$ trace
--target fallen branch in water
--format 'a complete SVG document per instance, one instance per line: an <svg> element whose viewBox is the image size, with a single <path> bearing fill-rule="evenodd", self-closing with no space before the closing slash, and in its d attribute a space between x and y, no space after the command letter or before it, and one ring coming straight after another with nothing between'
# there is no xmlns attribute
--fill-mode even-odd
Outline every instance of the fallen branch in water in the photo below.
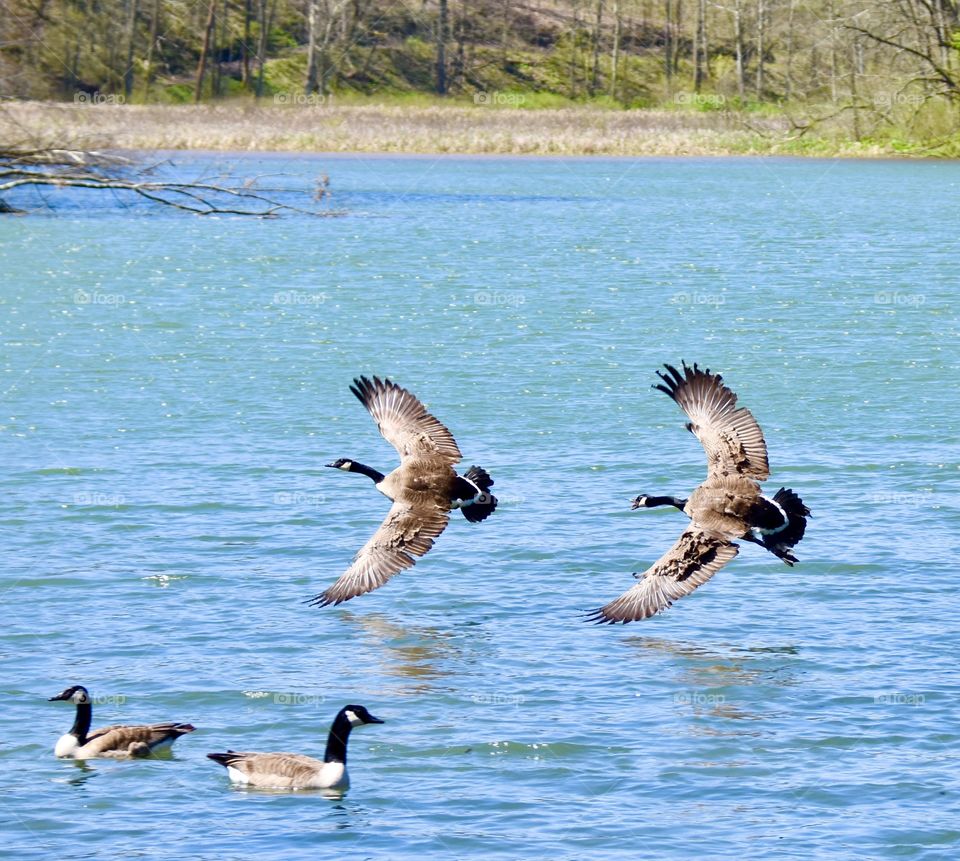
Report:
<svg viewBox="0 0 960 861"><path fill-rule="evenodd" d="M318 178L308 197L314 205L301 206L272 197L273 191L258 187L256 178L239 182L227 177L225 183L169 181L145 178L154 168L140 168L129 159L111 154L85 150L0 148L0 193L26 186L42 186L58 188L78 188L128 192L155 203L199 215L224 214L266 218L288 213L331 217L345 214L319 205L330 198L329 178L324 175ZM23 213L7 204L0 197L0 212ZM306 191L284 191L285 194L307 195ZM134 171L133 177L123 175Z"/></svg>

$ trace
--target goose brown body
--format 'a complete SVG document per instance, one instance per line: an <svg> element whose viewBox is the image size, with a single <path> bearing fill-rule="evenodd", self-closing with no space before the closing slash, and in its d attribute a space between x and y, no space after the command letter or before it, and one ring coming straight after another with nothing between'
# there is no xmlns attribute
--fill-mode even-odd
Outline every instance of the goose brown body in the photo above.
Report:
<svg viewBox="0 0 960 861"><path fill-rule="evenodd" d="M382 720L374 716L362 705L346 705L338 712L329 731L323 760L301 754L280 752L240 752L229 750L222 753L209 753L206 757L226 767L232 782L246 786L275 789L319 789L341 794L349 788L350 781L347 769L347 746L352 729L369 724L382 724Z"/></svg>
<svg viewBox="0 0 960 861"><path fill-rule="evenodd" d="M765 498L759 483L770 476L766 446L760 427L748 409L737 406L737 396L723 384L721 375L682 363L682 371L665 364L666 373L657 372L663 382L654 387L668 394L690 418L687 428L699 439L707 455L708 476L687 498L637 496L633 508L672 505L684 511L692 521L672 547L646 571L634 575L640 582L614 601L592 612L588 618L601 623L629 622L644 619L663 610L707 581L739 553L738 539L760 544L790 565L797 561L791 549L803 536L809 511L797 495L782 487L772 499Z"/></svg>
<svg viewBox="0 0 960 861"><path fill-rule="evenodd" d="M488 491L494 482L482 467L473 466L462 476L453 468L463 457L450 431L409 391L387 379L358 377L350 388L377 423L381 435L397 450L401 464L386 476L365 465L343 458L327 466L365 474L374 481L377 489L393 502L381 526L356 555L350 567L332 586L309 602L319 606L337 604L378 588L399 572L413 566L416 560L430 550L435 540L446 528L451 510L460 508L469 522L480 522L496 509L497 499Z"/></svg>
<svg viewBox="0 0 960 861"><path fill-rule="evenodd" d="M195 727L190 724L169 722L146 725L114 725L101 728L91 732L92 704L88 691L84 686L74 685L55 697L51 697L49 701L69 701L76 705L75 721L71 730L59 739L55 748L55 755L62 758L86 759L97 758L128 758L149 756L156 751L171 744L181 736L194 731Z"/></svg>

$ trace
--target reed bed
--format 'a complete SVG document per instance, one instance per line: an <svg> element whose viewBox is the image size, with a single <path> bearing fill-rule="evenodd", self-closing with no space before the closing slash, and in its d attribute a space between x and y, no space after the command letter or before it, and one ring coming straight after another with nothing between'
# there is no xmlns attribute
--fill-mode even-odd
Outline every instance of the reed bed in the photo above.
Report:
<svg viewBox="0 0 960 861"><path fill-rule="evenodd" d="M883 149L849 142L795 140L785 120L718 111L706 112L670 110L614 110L585 107L542 109L453 105L333 105L326 103L257 106L246 102L211 105L126 105L87 103L9 102L0 106L0 142L9 145L26 143L84 148L262 151L641 156L689 156L803 153L836 156L889 156Z"/></svg>

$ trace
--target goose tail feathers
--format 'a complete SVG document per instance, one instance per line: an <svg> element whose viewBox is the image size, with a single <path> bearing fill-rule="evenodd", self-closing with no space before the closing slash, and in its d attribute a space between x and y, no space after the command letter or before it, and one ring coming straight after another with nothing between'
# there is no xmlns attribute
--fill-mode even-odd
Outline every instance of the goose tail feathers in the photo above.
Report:
<svg viewBox="0 0 960 861"><path fill-rule="evenodd" d="M787 564L792 566L797 560L790 550L803 538L810 511L799 496L790 489L782 487L773 497L774 501L787 513L788 522L784 528L776 532L763 537L764 545Z"/></svg>
<svg viewBox="0 0 960 861"><path fill-rule="evenodd" d="M493 494L489 492L494 482L486 470L481 467L474 465L467 470L463 477L466 482L475 489L472 501L460 509L468 521L475 523L480 522L487 518L496 508L498 500Z"/></svg>

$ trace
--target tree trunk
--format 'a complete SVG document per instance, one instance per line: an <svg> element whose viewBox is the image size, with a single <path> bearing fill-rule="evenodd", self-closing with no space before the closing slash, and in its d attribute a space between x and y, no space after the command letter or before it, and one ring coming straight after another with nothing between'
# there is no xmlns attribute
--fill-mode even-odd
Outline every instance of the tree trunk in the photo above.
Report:
<svg viewBox="0 0 960 861"><path fill-rule="evenodd" d="M436 92L441 96L447 94L446 54L445 50L447 37L448 17L448 0L439 0L439 12L436 37Z"/></svg>
<svg viewBox="0 0 960 861"><path fill-rule="evenodd" d="M242 47L242 83L245 88L249 90L251 81L250 70L250 52L249 48L251 39L252 7L252 0L244 0L244 21Z"/></svg>
<svg viewBox="0 0 960 861"><path fill-rule="evenodd" d="M696 26L696 31L694 41L694 89L696 93L700 93L703 82L708 76L707 34L706 29L706 0L698 0Z"/></svg>
<svg viewBox="0 0 960 861"><path fill-rule="evenodd" d="M266 53L269 47L269 34L272 23L276 0L259 0L259 26L258 53L257 60L258 70L256 88L256 97L260 98L263 94Z"/></svg>
<svg viewBox="0 0 960 861"><path fill-rule="evenodd" d="M603 0L596 0L595 22L592 37L592 48L593 52L590 89L592 95L597 91L599 84L600 60L600 47L603 10Z"/></svg>
<svg viewBox="0 0 960 861"><path fill-rule="evenodd" d="M766 13L765 0L757 0L757 53L756 86L755 85L756 97L759 101L762 98L764 83L764 59L765 43Z"/></svg>
<svg viewBox="0 0 960 861"><path fill-rule="evenodd" d="M835 26L836 16L835 6L833 0L829 0L828 13L831 24L830 47L830 78L831 102L836 103L837 99L837 86L838 64L836 40L836 30Z"/></svg>
<svg viewBox="0 0 960 861"><path fill-rule="evenodd" d="M138 12L138 0L126 0L127 6L127 15L125 39L126 43L126 57L123 78L124 100L129 101L133 92L134 79L133 60L135 44L136 26L136 19Z"/></svg>
<svg viewBox="0 0 960 861"><path fill-rule="evenodd" d="M217 0L210 0L209 5L207 21L205 26L204 37L196 74L196 78L194 99L195 103L199 103L202 95L202 90L211 43L212 35L216 19L216 12Z"/></svg>
<svg viewBox="0 0 960 861"><path fill-rule="evenodd" d="M453 73L452 77L455 84L462 87L465 81L465 70L466 66L465 53L465 45L467 36L466 29L466 0L460 3L460 10L458 15L455 29L456 37L456 51L453 63Z"/></svg>
<svg viewBox="0 0 960 861"><path fill-rule="evenodd" d="M308 95L318 91L317 56L318 0L307 0L308 4L307 14L308 26L307 73L305 91Z"/></svg>
<svg viewBox="0 0 960 861"><path fill-rule="evenodd" d="M161 5L161 0L154 0L151 13L149 39L145 61L143 95L144 101L148 101L154 75L153 56L158 36Z"/></svg>
<svg viewBox="0 0 960 861"><path fill-rule="evenodd" d="M220 27L215 27L212 40L211 53L215 59L213 65L213 94L215 98L220 96L222 92L222 71L220 59L220 47L228 45L227 30L229 11L228 0L222 0L222 8L218 23Z"/></svg>
<svg viewBox="0 0 960 861"><path fill-rule="evenodd" d="M861 138L860 117L858 103L857 76L858 62L858 39L855 35L851 44L850 73L850 90L852 114L852 131L855 140L859 141Z"/></svg>
<svg viewBox="0 0 960 861"><path fill-rule="evenodd" d="M580 28L578 0L571 0L573 15L573 24L571 32L571 41L569 66L570 82L570 98L576 98L577 94L577 41Z"/></svg>
<svg viewBox="0 0 960 861"><path fill-rule="evenodd" d="M609 89L609 94L613 100L617 98L618 71L622 21L620 7L620 0L613 0L614 29L613 36L611 63L611 71Z"/></svg>
<svg viewBox="0 0 960 861"><path fill-rule="evenodd" d="M664 71L667 85L668 95L671 89L672 76L673 72L672 57L672 0L665 0L664 52Z"/></svg>
<svg viewBox="0 0 960 861"><path fill-rule="evenodd" d="M793 95L793 73L794 51L794 24L795 4L794 0L790 0L789 5L786 44L785 85L785 98L788 103Z"/></svg>
<svg viewBox="0 0 960 861"><path fill-rule="evenodd" d="M738 93L741 103L745 97L745 56L744 39L741 0L736 0L734 8L735 47Z"/></svg>
<svg viewBox="0 0 960 861"><path fill-rule="evenodd" d="M673 40L673 51L672 66L674 70L679 69L679 62L683 44L682 36L683 32L683 13L682 0L676 0L675 5L675 9L674 32L676 36Z"/></svg>

